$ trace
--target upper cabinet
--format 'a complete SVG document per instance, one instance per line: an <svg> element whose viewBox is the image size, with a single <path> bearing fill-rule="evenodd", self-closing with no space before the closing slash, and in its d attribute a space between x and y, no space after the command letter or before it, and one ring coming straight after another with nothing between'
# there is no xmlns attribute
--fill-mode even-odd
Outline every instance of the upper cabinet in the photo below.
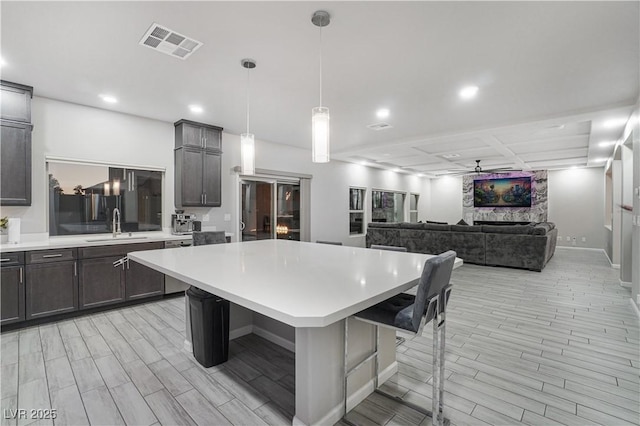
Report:
<svg viewBox="0 0 640 426"><path fill-rule="evenodd" d="M2 80L0 83L2 93L0 107L0 119L5 120L27 123L31 123L31 100L33 92L33 88L29 86L13 83Z"/></svg>
<svg viewBox="0 0 640 426"><path fill-rule="evenodd" d="M221 150L221 142L222 128L215 126L194 122L187 120L181 120L173 124L175 127L175 148L179 148L185 146L200 148L210 150Z"/></svg>
<svg viewBox="0 0 640 426"><path fill-rule="evenodd" d="M221 207L221 167L222 161L221 142L222 128L215 126L185 120L181 120L175 123L175 204L179 207Z"/></svg>
<svg viewBox="0 0 640 426"><path fill-rule="evenodd" d="M33 91L32 87L9 82L1 80L0 85L1 94L0 115L1 136L0 153L0 168L1 172L0 195L0 205L9 206L31 206L31 100Z"/></svg>

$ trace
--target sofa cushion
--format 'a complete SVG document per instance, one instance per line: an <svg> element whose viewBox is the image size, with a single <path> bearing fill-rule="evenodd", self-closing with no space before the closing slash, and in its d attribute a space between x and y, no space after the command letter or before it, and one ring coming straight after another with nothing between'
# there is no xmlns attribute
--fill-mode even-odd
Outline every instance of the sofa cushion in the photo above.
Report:
<svg viewBox="0 0 640 426"><path fill-rule="evenodd" d="M451 225L451 231L458 232L478 232L476 233L482 232L482 226L464 225L459 225L455 224L457 225Z"/></svg>
<svg viewBox="0 0 640 426"><path fill-rule="evenodd" d="M373 222L368 224L369 229L370 228L397 228L401 227L402 223L390 222L389 223L383 222Z"/></svg>
<svg viewBox="0 0 640 426"><path fill-rule="evenodd" d="M533 227L528 225L482 225L483 232L487 233L502 234L531 234Z"/></svg>
<svg viewBox="0 0 640 426"><path fill-rule="evenodd" d="M545 235L550 231L555 228L555 223L549 222L542 222L540 223L534 225L536 226L533 226L532 234L537 235Z"/></svg>
<svg viewBox="0 0 640 426"><path fill-rule="evenodd" d="M465 221L463 220L465 219L460 219L460 221L458 221L456 225L462 225L466 226L469 224Z"/></svg>
<svg viewBox="0 0 640 426"><path fill-rule="evenodd" d="M423 226L422 230L423 229L427 230L440 231L450 231L451 226L447 224L427 223L426 224L422 224Z"/></svg>

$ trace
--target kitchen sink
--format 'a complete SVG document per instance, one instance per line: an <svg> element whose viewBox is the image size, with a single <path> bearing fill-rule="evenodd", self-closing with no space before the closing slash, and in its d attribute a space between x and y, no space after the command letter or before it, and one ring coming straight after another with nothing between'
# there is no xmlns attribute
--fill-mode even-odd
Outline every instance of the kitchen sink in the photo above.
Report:
<svg viewBox="0 0 640 426"><path fill-rule="evenodd" d="M118 237L114 238L112 237L104 238L100 238L88 239L85 241L89 242L93 242L120 241L124 241L139 240L146 239L149 237L141 236L120 236L122 237Z"/></svg>

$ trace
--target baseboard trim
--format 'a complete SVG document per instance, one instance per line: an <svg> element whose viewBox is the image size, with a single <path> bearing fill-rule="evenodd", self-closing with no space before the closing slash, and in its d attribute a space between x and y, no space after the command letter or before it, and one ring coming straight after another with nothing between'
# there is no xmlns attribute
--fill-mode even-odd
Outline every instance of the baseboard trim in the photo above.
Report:
<svg viewBox="0 0 640 426"><path fill-rule="evenodd" d="M230 330L229 335L229 339L232 340L236 339L245 335L251 334L254 330L254 326L251 324L232 330Z"/></svg>
<svg viewBox="0 0 640 426"><path fill-rule="evenodd" d="M607 250L601 250L604 252L605 256L609 262L612 268L615 269L620 269L620 265L618 264L614 264L611 259L608 255L606 251Z"/></svg>
<svg viewBox="0 0 640 426"><path fill-rule="evenodd" d="M632 287L632 283L631 282L627 282L620 279L619 282L620 286L624 287L625 288L630 288Z"/></svg>
<svg viewBox="0 0 640 426"><path fill-rule="evenodd" d="M252 332L257 335L269 341L290 351L295 353L295 342L290 341L284 338L257 326L253 325L252 328Z"/></svg>
<svg viewBox="0 0 640 426"><path fill-rule="evenodd" d="M637 316L639 321L640 321L640 310L636 304L631 297L629 300Z"/></svg>
<svg viewBox="0 0 640 426"><path fill-rule="evenodd" d="M604 252L606 256L606 252L604 249L600 248L579 247L576 246L556 246L556 249L561 249L580 250L593 251Z"/></svg>

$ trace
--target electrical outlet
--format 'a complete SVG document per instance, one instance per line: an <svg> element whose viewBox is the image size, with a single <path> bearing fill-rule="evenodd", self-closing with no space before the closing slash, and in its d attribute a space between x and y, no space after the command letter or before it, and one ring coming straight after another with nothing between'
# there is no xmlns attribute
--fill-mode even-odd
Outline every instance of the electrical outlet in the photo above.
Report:
<svg viewBox="0 0 640 426"><path fill-rule="evenodd" d="M586 242L586 237L582 237L581 241L582 239L582 242Z"/></svg>
<svg viewBox="0 0 640 426"><path fill-rule="evenodd" d="M557 236L557 240L560 241L562 241L562 236Z"/></svg>
<svg viewBox="0 0 640 426"><path fill-rule="evenodd" d="M572 245L575 246L576 244L576 237L572 237Z"/></svg>
<svg viewBox="0 0 640 426"><path fill-rule="evenodd" d="M571 241L571 237L569 236L567 236L566 239L566 241Z"/></svg>
<svg viewBox="0 0 640 426"><path fill-rule="evenodd" d="M228 214L224 214L224 221L231 221L231 215L227 213Z"/></svg>
<svg viewBox="0 0 640 426"><path fill-rule="evenodd" d="M208 214L204 214L202 217L203 222L209 222L210 218L210 215Z"/></svg>

